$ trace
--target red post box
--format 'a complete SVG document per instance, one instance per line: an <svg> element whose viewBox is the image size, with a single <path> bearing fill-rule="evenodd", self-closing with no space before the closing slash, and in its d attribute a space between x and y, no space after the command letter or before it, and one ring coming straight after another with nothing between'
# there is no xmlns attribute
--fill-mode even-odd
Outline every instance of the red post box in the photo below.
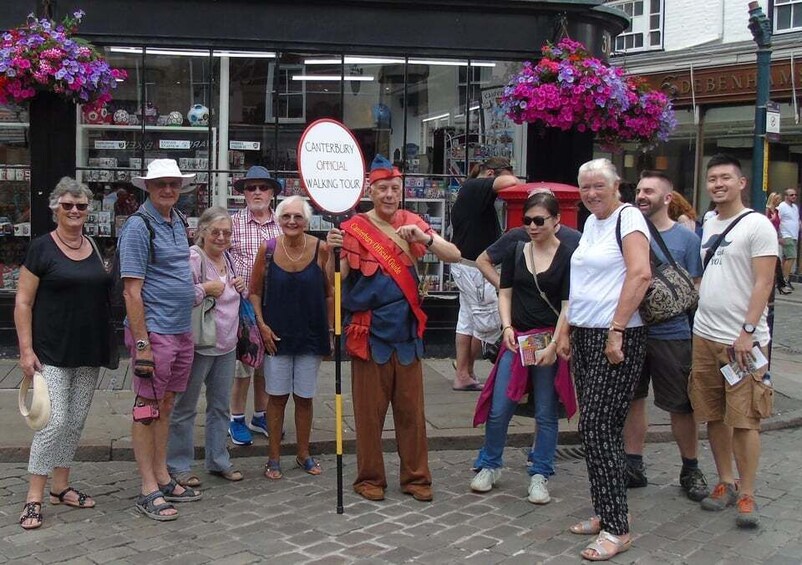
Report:
<svg viewBox="0 0 802 565"><path fill-rule="evenodd" d="M534 190L542 188L548 188L554 193L560 205L561 223L577 230L578 222L578 206L580 199L578 187L566 184L543 181L539 181L514 186L500 191L497 195L506 202L507 212L507 230L517 227L522 225L523 211L524 204L530 193Z"/></svg>

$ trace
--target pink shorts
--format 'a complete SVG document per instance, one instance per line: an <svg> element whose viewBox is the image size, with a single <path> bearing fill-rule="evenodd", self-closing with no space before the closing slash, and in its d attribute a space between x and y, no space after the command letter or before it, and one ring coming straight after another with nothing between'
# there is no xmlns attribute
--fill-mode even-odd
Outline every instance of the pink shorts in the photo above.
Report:
<svg viewBox="0 0 802 565"><path fill-rule="evenodd" d="M153 399L155 389L156 399L162 399L166 392L184 392L187 386L194 357L194 340L191 332L173 335L159 334L151 332L148 336L155 365L154 373L152 379L143 379L133 375L132 380L132 388L136 395L144 398ZM136 351L133 336L127 326L124 335L126 344L131 356L131 370L133 374Z"/></svg>

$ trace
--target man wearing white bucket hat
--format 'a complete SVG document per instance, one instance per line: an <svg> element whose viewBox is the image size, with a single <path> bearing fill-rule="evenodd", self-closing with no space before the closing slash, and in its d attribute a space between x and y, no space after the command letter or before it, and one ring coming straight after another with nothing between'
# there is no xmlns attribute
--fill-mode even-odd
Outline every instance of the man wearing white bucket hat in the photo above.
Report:
<svg viewBox="0 0 802 565"><path fill-rule="evenodd" d="M156 159L149 164L147 175L132 178L132 183L149 194L146 201L124 226L119 242L120 272L124 285L126 312L125 342L130 350L134 374L133 389L136 394L132 428L132 443L142 482L140 495L136 501L136 509L149 518L159 521L175 520L178 514L172 503L200 500L201 492L179 485L170 477L166 463L169 422L176 394L186 390L194 353L194 344L191 329L191 313L194 300L194 291L189 263L189 248L184 217L174 208L180 194L194 190L190 183L195 175L182 173L173 159Z"/></svg>

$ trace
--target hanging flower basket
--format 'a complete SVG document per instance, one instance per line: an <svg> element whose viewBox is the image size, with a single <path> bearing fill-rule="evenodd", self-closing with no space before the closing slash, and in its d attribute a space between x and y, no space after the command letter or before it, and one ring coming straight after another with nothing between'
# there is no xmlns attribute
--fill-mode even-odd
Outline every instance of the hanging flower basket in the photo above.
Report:
<svg viewBox="0 0 802 565"><path fill-rule="evenodd" d="M591 131L602 145L616 147L623 143L632 142L645 149L665 140L677 125L670 101L663 93L653 90L640 77L627 77L622 69L610 66L590 55L581 43L565 38L556 45L548 44L542 48L542 58L535 64L526 61L519 73L511 78L502 95L501 104L509 118L518 124L527 123L564 130Z"/></svg>
<svg viewBox="0 0 802 565"><path fill-rule="evenodd" d="M99 51L89 42L74 36L84 15L83 11L78 10L58 24L46 19L37 19L30 13L25 24L4 33L0 45L0 103L20 103L32 98L42 91L56 94L68 100L97 108L101 107L112 98L111 94L118 82L128 77L124 70L111 68Z"/></svg>

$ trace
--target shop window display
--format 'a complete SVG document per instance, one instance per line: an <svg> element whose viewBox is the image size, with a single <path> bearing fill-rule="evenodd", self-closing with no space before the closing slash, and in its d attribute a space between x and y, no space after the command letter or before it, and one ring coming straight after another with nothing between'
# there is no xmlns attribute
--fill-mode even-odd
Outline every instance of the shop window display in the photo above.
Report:
<svg viewBox="0 0 802 565"><path fill-rule="evenodd" d="M1 290L16 290L19 274L19 268L30 240L30 150L28 138L28 111L26 106L0 106L0 267L2 274Z"/></svg>

